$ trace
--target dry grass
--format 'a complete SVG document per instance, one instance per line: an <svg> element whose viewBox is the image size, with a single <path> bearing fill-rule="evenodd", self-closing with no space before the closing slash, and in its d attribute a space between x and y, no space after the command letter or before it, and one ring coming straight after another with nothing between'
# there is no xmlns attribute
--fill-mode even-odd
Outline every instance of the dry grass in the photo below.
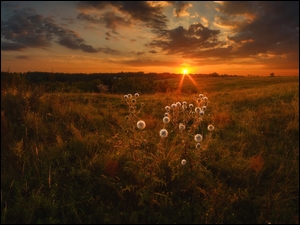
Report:
<svg viewBox="0 0 300 225"><path fill-rule="evenodd" d="M124 119L130 112L123 96L111 94L73 93L46 94L41 87L21 89L9 87L1 91L1 176L1 191L2 223L228 223L232 224L245 223L297 223L299 215L299 98L298 91L299 81L295 78L263 78L199 78L195 79L203 90L199 92L208 96L209 102L205 115L199 126L195 127L195 132L203 134L200 150L195 148L194 133L180 132L177 127L182 118L174 124L163 125L165 106L178 101L194 102L192 94L176 93L140 95L137 99L138 113L129 120ZM164 127L168 129L170 135L166 138L159 137L159 130ZM136 122L141 119L145 121L147 127L140 131L136 126ZM207 126L212 123L215 127L214 132L207 132ZM186 159L186 165L181 164L181 159ZM186 125L191 127L192 119ZM141 108L141 102L146 105Z"/></svg>

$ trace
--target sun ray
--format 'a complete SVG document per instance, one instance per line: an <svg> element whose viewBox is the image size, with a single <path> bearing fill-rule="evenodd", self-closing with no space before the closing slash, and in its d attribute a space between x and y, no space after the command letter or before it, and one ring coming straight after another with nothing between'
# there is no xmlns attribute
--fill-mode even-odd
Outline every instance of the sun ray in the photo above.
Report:
<svg viewBox="0 0 300 225"><path fill-rule="evenodd" d="M183 74L181 77L180 83L179 83L177 91L179 94L181 91L181 90L183 83L185 75Z"/></svg>
<svg viewBox="0 0 300 225"><path fill-rule="evenodd" d="M196 88L198 90L199 90L199 86L195 80L193 78L190 73L190 68L186 67L188 65L184 64L181 65L185 67L181 67L181 79L178 85L178 87L176 91L178 93L180 93L182 89L184 82L185 77L188 77L189 79Z"/></svg>
<svg viewBox="0 0 300 225"><path fill-rule="evenodd" d="M189 74L185 76L188 76L189 80L190 79L197 89L198 89L198 85L194 79L193 79Z"/></svg>

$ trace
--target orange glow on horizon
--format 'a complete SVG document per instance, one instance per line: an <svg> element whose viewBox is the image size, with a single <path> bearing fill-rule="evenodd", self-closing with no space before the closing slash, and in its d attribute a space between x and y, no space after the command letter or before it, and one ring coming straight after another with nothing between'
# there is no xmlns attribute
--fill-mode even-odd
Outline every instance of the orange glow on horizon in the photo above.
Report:
<svg viewBox="0 0 300 225"><path fill-rule="evenodd" d="M183 69L182 73L183 71L183 75L187 75L188 73L188 69Z"/></svg>

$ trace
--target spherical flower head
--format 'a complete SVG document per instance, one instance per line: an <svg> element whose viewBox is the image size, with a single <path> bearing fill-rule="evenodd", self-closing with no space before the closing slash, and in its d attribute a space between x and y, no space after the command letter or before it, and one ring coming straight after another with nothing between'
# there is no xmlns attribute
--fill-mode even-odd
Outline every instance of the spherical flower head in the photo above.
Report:
<svg viewBox="0 0 300 225"><path fill-rule="evenodd" d="M183 100L182 105L187 105L187 103L188 102L184 101Z"/></svg>
<svg viewBox="0 0 300 225"><path fill-rule="evenodd" d="M146 123L142 120L139 120L137 123L138 130L139 129L144 129L146 127Z"/></svg>
<svg viewBox="0 0 300 225"><path fill-rule="evenodd" d="M128 97L128 95L124 95L124 99L127 99Z"/></svg>
<svg viewBox="0 0 300 225"><path fill-rule="evenodd" d="M168 131L165 129L161 129L159 133L160 135L160 137L164 138L168 136Z"/></svg>
<svg viewBox="0 0 300 225"><path fill-rule="evenodd" d="M208 129L209 131L213 131L214 129L214 127L211 123L209 126L208 124Z"/></svg>
<svg viewBox="0 0 300 225"><path fill-rule="evenodd" d="M185 130L185 125L181 123L179 125L179 130Z"/></svg>
<svg viewBox="0 0 300 225"><path fill-rule="evenodd" d="M127 94L128 98L132 98L132 94Z"/></svg>
<svg viewBox="0 0 300 225"><path fill-rule="evenodd" d="M167 111L164 115L164 117L169 117L170 115Z"/></svg>
<svg viewBox="0 0 300 225"><path fill-rule="evenodd" d="M193 104L189 104L189 108L192 109L194 107Z"/></svg>
<svg viewBox="0 0 300 225"><path fill-rule="evenodd" d="M200 149L201 148L201 144L199 143L197 143L196 146L197 149Z"/></svg>
<svg viewBox="0 0 300 225"><path fill-rule="evenodd" d="M195 107L195 112L200 113L201 109L199 107Z"/></svg>
<svg viewBox="0 0 300 225"><path fill-rule="evenodd" d="M194 140L197 142L201 142L203 138L201 134L197 134L194 136Z"/></svg>
<svg viewBox="0 0 300 225"><path fill-rule="evenodd" d="M206 106L202 106L202 110L204 111L208 108Z"/></svg>
<svg viewBox="0 0 300 225"><path fill-rule="evenodd" d="M185 165L186 164L186 160L184 159L182 159L181 162L182 165Z"/></svg>
<svg viewBox="0 0 300 225"><path fill-rule="evenodd" d="M166 106L165 109L168 113L170 110L170 106Z"/></svg>
<svg viewBox="0 0 300 225"><path fill-rule="evenodd" d="M202 116L204 115L204 111L202 110L200 110L199 115Z"/></svg>
<svg viewBox="0 0 300 225"><path fill-rule="evenodd" d="M201 99L204 95L203 94L199 94L199 96Z"/></svg>
<svg viewBox="0 0 300 225"><path fill-rule="evenodd" d="M170 122L170 118L167 116L166 115L163 119L164 124L165 123L169 123Z"/></svg>
<svg viewBox="0 0 300 225"><path fill-rule="evenodd" d="M187 104L182 104L182 109L187 109L188 105L187 107Z"/></svg>
<svg viewBox="0 0 300 225"><path fill-rule="evenodd" d="M135 97L138 98L139 96L139 94L137 93L135 93Z"/></svg>
<svg viewBox="0 0 300 225"><path fill-rule="evenodd" d="M204 101L208 101L208 99L206 96L204 97L203 98Z"/></svg>
<svg viewBox="0 0 300 225"><path fill-rule="evenodd" d="M181 106L181 103L180 102L176 102L176 106L179 107Z"/></svg>
<svg viewBox="0 0 300 225"><path fill-rule="evenodd" d="M201 102L201 98L197 98L197 103L200 103Z"/></svg>
<svg viewBox="0 0 300 225"><path fill-rule="evenodd" d="M134 104L136 103L136 99L131 99L131 103Z"/></svg>
<svg viewBox="0 0 300 225"><path fill-rule="evenodd" d="M176 106L176 104L174 103L170 106L174 109Z"/></svg>

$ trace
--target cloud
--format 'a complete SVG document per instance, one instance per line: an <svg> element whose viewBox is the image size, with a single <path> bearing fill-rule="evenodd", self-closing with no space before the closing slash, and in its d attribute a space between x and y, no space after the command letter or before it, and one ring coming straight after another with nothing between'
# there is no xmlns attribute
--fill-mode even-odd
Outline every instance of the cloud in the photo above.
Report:
<svg viewBox="0 0 300 225"><path fill-rule="evenodd" d="M191 5L193 4L187 2L181 1L176 1L174 5L175 5L175 8L173 10L173 16L177 17L181 17L188 16L190 15L188 11L186 10L194 5Z"/></svg>
<svg viewBox="0 0 300 225"><path fill-rule="evenodd" d="M146 53L144 52L139 52L141 51L135 52L137 51L131 51L133 52L129 52L138 56L143 55Z"/></svg>
<svg viewBox="0 0 300 225"><path fill-rule="evenodd" d="M166 31L164 36L163 34L160 39L152 41L151 43L147 44L147 46L152 48L156 47L160 48L165 51L169 54L179 53L180 54L185 54L188 52L192 52L198 50L202 50L208 48L213 48L218 46L222 43L218 39L218 35L220 34L220 30L212 30L204 26L200 23L191 24L187 30L181 26L172 30Z"/></svg>
<svg viewBox="0 0 300 225"><path fill-rule="evenodd" d="M26 48L26 46L22 44L17 43L13 43L9 42L1 41L1 50L6 51L16 51L25 50Z"/></svg>
<svg viewBox="0 0 300 225"><path fill-rule="evenodd" d="M136 55L140 56L138 55L144 55L146 53L144 52L136 52Z"/></svg>
<svg viewBox="0 0 300 225"><path fill-rule="evenodd" d="M97 49L101 52L103 52L107 54L115 55L119 55L119 51L112 49L108 47L104 47L106 48L99 48Z"/></svg>
<svg viewBox="0 0 300 225"><path fill-rule="evenodd" d="M209 26L209 22L208 19L207 19L203 16L199 19L201 19L203 25L207 27Z"/></svg>
<svg viewBox="0 0 300 225"><path fill-rule="evenodd" d="M157 52L158 51L152 50L150 50L149 53L156 54Z"/></svg>
<svg viewBox="0 0 300 225"><path fill-rule="evenodd" d="M235 21L232 27L232 34L228 36L228 40L232 42L232 46L235 48L233 52L237 57L254 56L264 53L279 55L299 53L299 2L282 2L284 1L262 2L257 2L225 2L219 6L219 11L223 13L223 17L219 17L219 22L224 25L228 25L230 21ZM237 20L243 16L244 20ZM296 57L297 62L300 57Z"/></svg>
<svg viewBox="0 0 300 225"><path fill-rule="evenodd" d="M104 12L106 13L98 14L99 13L90 14L80 13L77 17L77 19L82 20L88 21L94 23L101 23L105 24L106 28L109 28L115 31L118 28L116 27L124 26L126 27L131 25L132 24L130 20L127 19L117 15L116 14L115 12Z"/></svg>
<svg viewBox="0 0 300 225"><path fill-rule="evenodd" d="M16 58L21 59L29 59L29 56L21 55L17 56L16 57Z"/></svg>
<svg viewBox="0 0 300 225"><path fill-rule="evenodd" d="M165 4L152 4L151 2L143 1L103 1L105 2L80 1L77 5L78 10L81 12L77 18L83 20L95 23L105 23L107 28L116 29L120 26L129 26L133 24L136 24L150 28L154 32L159 32L166 28L166 24L168 20L166 16L164 15L162 10L165 6ZM107 10L104 12L103 10Z"/></svg>
<svg viewBox="0 0 300 225"><path fill-rule="evenodd" d="M93 46L86 44L84 39L80 37L80 35L73 31L62 27L58 25L50 18L46 18L41 15L37 14L34 9L25 9L21 10L14 10L9 18L6 20L1 21L1 51L14 51L23 50L27 48L46 48L50 47L52 42L55 42L70 49L76 50L80 50L84 52L91 53L101 52L117 54L115 53L117 52L110 49L104 48L94 48Z"/></svg>

